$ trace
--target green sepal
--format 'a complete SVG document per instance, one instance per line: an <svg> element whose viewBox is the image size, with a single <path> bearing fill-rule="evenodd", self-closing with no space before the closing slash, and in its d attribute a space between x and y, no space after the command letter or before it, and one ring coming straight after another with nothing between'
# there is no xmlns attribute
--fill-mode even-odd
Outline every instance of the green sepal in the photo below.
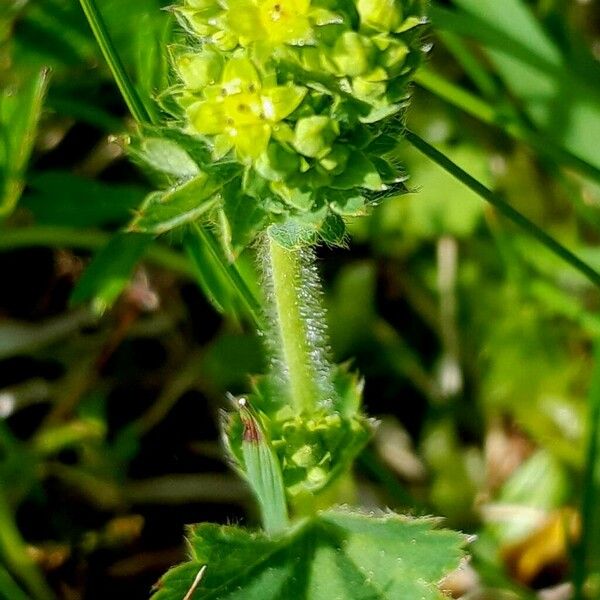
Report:
<svg viewBox="0 0 600 600"><path fill-rule="evenodd" d="M350 190L354 188L362 188L374 191L382 191L386 189L381 177L375 165L365 154L359 152L355 152L350 155L345 171L334 179L332 185L333 189Z"/></svg>
<svg viewBox="0 0 600 600"><path fill-rule="evenodd" d="M219 203L221 199L218 193L226 184L238 175L239 169L235 164L219 165L219 168L214 168L211 174L201 172L191 179L164 191L153 192L147 196L138 213L129 226L129 231L136 231L157 234L161 234L180 226L194 221L208 212Z"/></svg>
<svg viewBox="0 0 600 600"><path fill-rule="evenodd" d="M236 181L225 186L221 192L222 202L219 207L218 226L220 233L220 238L226 253L230 260L235 259L256 237L267 221L268 215L264 208L263 204L254 197L244 193L238 186Z"/></svg>
<svg viewBox="0 0 600 600"><path fill-rule="evenodd" d="M334 141L339 134L339 126L335 121L326 116L312 116L300 119L296 125L293 144L297 151L304 156L315 158L323 157L329 152Z"/></svg>
<svg viewBox="0 0 600 600"><path fill-rule="evenodd" d="M200 138L188 135L176 127L162 127L144 126L126 139L124 144L125 150L132 160L143 170L156 185L172 185L191 178L198 174L207 165L212 163L210 147Z"/></svg>

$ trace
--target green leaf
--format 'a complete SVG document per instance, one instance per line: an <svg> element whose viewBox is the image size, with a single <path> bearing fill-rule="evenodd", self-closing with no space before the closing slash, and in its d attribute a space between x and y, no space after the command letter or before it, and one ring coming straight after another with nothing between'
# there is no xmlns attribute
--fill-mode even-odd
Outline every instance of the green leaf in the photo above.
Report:
<svg viewBox="0 0 600 600"><path fill-rule="evenodd" d="M343 510L330 510L303 522L280 537L269 537L260 533L252 533L236 527L201 524L190 528L189 537L192 560L169 571L159 582L153 600L181 600L192 590L189 598L207 600L394 600L404 599L435 600L444 597L437 587L440 578L459 565L465 537L458 533L434 529L435 521L430 519L417 519L391 514L374 517Z"/></svg>
<svg viewBox="0 0 600 600"><path fill-rule="evenodd" d="M133 211L143 199L146 192L142 187L134 185L110 184L77 176L65 171L46 171L33 174L27 182L32 193L27 193L22 200L22 205L33 213L38 224L86 227L125 223Z"/></svg>
<svg viewBox="0 0 600 600"><path fill-rule="evenodd" d="M71 302L75 304L92 300L93 310L100 314L112 306L130 280L133 270L148 246L152 241L152 236L146 234L132 233L119 233L112 237L108 244L97 253L81 277L71 295Z"/></svg>
<svg viewBox="0 0 600 600"><path fill-rule="evenodd" d="M0 93L0 218L8 215L12 212L20 197L24 186L24 175L33 148L38 123L41 115L43 99L46 93L48 81L48 72L45 68L15 87L7 86Z"/></svg>
<svg viewBox="0 0 600 600"><path fill-rule="evenodd" d="M343 219L338 215L333 213L328 215L319 231L320 238L326 243L333 246L340 246L344 244L346 233L346 228Z"/></svg>
<svg viewBox="0 0 600 600"><path fill-rule="evenodd" d="M130 230L157 234L161 234L184 224L194 221L214 207L220 200L218 193L238 169L224 169L220 176L202 172L191 179L166 191L153 192L147 197L142 206L139 213L130 226Z"/></svg>

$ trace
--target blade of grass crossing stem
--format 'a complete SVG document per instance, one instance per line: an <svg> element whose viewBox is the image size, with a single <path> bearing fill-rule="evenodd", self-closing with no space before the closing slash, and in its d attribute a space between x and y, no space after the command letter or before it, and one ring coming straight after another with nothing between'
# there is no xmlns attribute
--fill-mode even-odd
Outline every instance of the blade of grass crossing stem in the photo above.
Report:
<svg viewBox="0 0 600 600"><path fill-rule="evenodd" d="M595 353L595 363L589 395L589 411L588 434L585 467L582 485L581 508L581 538L573 553L573 570L574 596L575 600L585 600L584 585L588 575L589 560L594 556L591 550L600 551L600 528L596 520L598 510L597 506L598 490L598 462L600 438L600 342L596 342Z"/></svg>
<svg viewBox="0 0 600 600"><path fill-rule="evenodd" d="M405 130L404 135L408 142L425 155L482 198L491 204L504 216L511 220L531 236L577 270L596 286L600 288L600 273L579 258L559 242L505 201L498 195L482 184L430 144L411 131Z"/></svg>
<svg viewBox="0 0 600 600"><path fill-rule="evenodd" d="M136 120L141 123L147 122L152 123L156 122L153 112L142 100L129 76L109 34L103 18L94 0L79 0L97 42L118 86L121 93L131 113Z"/></svg>
<svg viewBox="0 0 600 600"><path fill-rule="evenodd" d="M479 58L475 56L460 37L448 31L438 31L437 35L450 53L454 56L470 79L476 86L483 95L489 98L494 98L498 92L498 87L491 74L480 62Z"/></svg>

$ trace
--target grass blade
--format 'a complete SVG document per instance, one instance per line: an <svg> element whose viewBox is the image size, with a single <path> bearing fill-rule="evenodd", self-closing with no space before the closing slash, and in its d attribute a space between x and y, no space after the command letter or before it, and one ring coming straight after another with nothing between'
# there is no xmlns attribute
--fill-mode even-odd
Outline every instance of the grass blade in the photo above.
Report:
<svg viewBox="0 0 600 600"><path fill-rule="evenodd" d="M30 598L18 585L7 570L0 564L0 599L5 600L30 600Z"/></svg>
<svg viewBox="0 0 600 600"><path fill-rule="evenodd" d="M104 20L94 0L80 0L81 5L90 26L104 57L107 62L119 89L133 117L140 123L151 123L155 122L152 112L143 102L126 70L122 61L107 30Z"/></svg>
<svg viewBox="0 0 600 600"><path fill-rule="evenodd" d="M6 562L15 573L20 577L34 597L39 600L52 600L54 596L27 550L25 542L21 536L14 519L7 499L2 490L0 490L0 550Z"/></svg>
<svg viewBox="0 0 600 600"><path fill-rule="evenodd" d="M588 562L592 555L591 551L593 545L600 545L600 540L594 540L595 534L598 530L595 520L597 512L597 496L598 488L596 477L598 458L600 451L599 445L600 429L600 343L596 343L595 353L595 363L589 395L589 416L587 444L585 466L582 485L582 493L580 509L581 513L581 539L573 551L573 572L574 600L585 600L584 585L588 575Z"/></svg>
<svg viewBox="0 0 600 600"><path fill-rule="evenodd" d="M440 166L478 195L491 204L503 215L508 218L562 259L581 273L596 286L600 288L600 273L579 258L559 242L505 201L498 195L482 184L439 151L413 132L406 130L404 134L408 142L422 153Z"/></svg>
<svg viewBox="0 0 600 600"><path fill-rule="evenodd" d="M49 69L42 69L36 74L28 78L16 91L8 87L0 92L0 219L11 214L18 202L25 185L24 176L34 144L38 125L40 118L49 80Z"/></svg>

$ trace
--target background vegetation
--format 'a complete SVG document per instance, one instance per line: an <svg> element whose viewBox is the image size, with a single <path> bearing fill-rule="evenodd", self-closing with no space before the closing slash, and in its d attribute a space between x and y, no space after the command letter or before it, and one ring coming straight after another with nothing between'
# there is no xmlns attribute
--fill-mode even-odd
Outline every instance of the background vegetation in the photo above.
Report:
<svg viewBox="0 0 600 600"><path fill-rule="evenodd" d="M133 121L78 4L70 0L5 0L0 7L0 560L0 599L145 597L160 573L183 558L182 524L201 521L258 523L255 506L246 488L224 464L216 427L227 392L246 392L247 374L263 371L262 347L210 233L190 231L154 241L140 234L119 234L152 186L123 154ZM366 411L382 420L374 440L358 461L357 476L360 504L420 514L441 514L449 525L474 535L471 563L446 584L456 598L568 598L584 586L588 598L600 598L600 522L595 491L600 473L595 454L600 405L600 372L594 377L593 342L600 332L599 289L406 142L399 139L398 156L406 167L411 193L387 200L353 224L350 249L320 249L335 360L349 359L364 374ZM600 5L566 0L435 0L431 5L430 58L418 73L407 125L594 267L600 270ZM183 33L158 0L97 1L127 71L133 77L146 110L159 114L161 95L171 80L164 47ZM254 258L248 253L237 261L247 286L255 290Z"/></svg>

